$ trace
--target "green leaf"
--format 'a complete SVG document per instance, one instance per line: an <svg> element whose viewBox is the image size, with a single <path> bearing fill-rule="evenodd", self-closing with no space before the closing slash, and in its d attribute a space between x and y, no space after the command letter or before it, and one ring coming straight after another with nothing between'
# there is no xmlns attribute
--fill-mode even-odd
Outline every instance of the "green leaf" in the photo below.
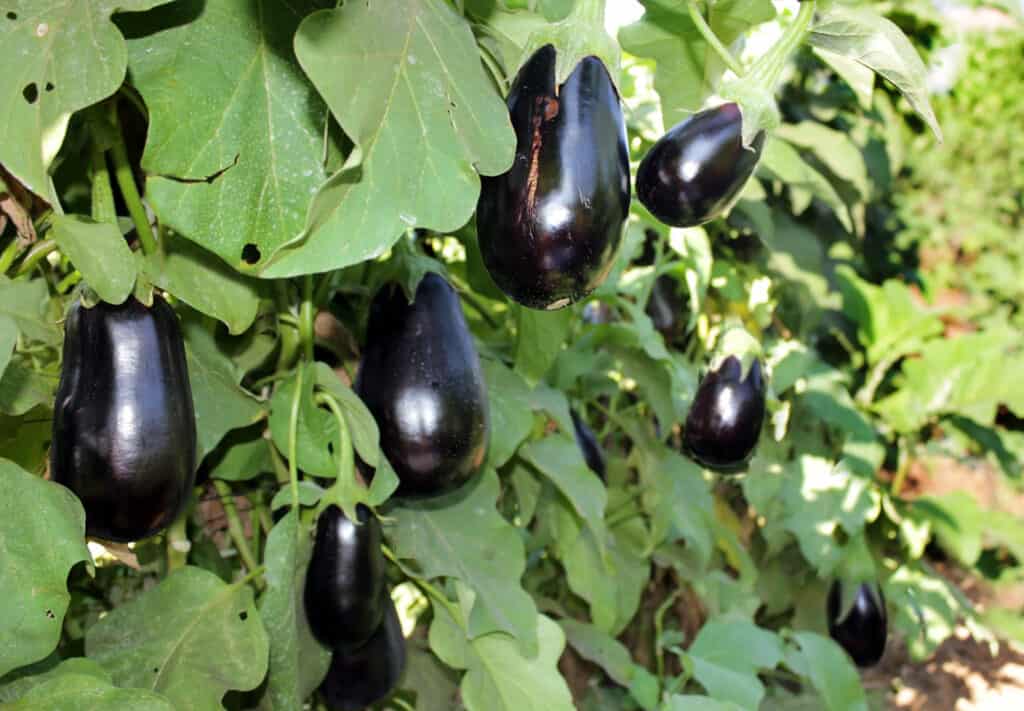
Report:
<svg viewBox="0 0 1024 711"><path fill-rule="evenodd" d="M256 609L251 588L246 585L226 585L217 575L199 568L187 567L174 572L156 587L110 612L89 629L85 641L86 654L109 670L118 686L144 688L163 694L178 707L206 711L216 711L222 708L221 699L228 690L248 690L257 688L267 673L268 638Z"/></svg>
<svg viewBox="0 0 1024 711"><path fill-rule="evenodd" d="M33 408L18 418L0 414L0 451L4 456L24 469L31 472L40 472L44 471L52 435L52 412L47 405Z"/></svg>
<svg viewBox="0 0 1024 711"><path fill-rule="evenodd" d="M298 468L310 474L332 479L338 475L336 454L340 454L340 438L336 422L329 412L317 406L313 398L315 380L313 367L299 366L305 369L300 397L297 425L296 456ZM298 382L298 368L295 375L279 384L270 403L269 427L276 447L288 457L292 402Z"/></svg>
<svg viewBox="0 0 1024 711"><path fill-rule="evenodd" d="M300 506L311 507L317 504L323 496L324 489L313 481L309 479L303 479L298 482L298 498ZM292 505L292 494L290 486L284 486L277 491L272 500L270 506L272 511L276 511L281 508Z"/></svg>
<svg viewBox="0 0 1024 711"><path fill-rule="evenodd" d="M607 493L601 481L587 466L575 440L568 433L547 437L530 443L520 449L519 455L550 480L563 495L574 511L586 524L593 533L599 548L603 549L605 534L604 512L607 501Z"/></svg>
<svg viewBox="0 0 1024 711"><path fill-rule="evenodd" d="M0 314L0 378L2 378L3 374L7 367L16 344L18 336L18 330L17 325L13 318L4 314Z"/></svg>
<svg viewBox="0 0 1024 711"><path fill-rule="evenodd" d="M619 40L624 50L636 56L651 58L657 62L655 88L661 98L662 112L666 129L700 108L705 98L713 92L715 84L724 70L722 62L700 33L690 18L683 2L665 2L661 0L644 0L646 11L640 21L619 30ZM711 4L705 16L711 29L728 46L750 27L770 20L776 15L771 0L720 0Z"/></svg>
<svg viewBox="0 0 1024 711"><path fill-rule="evenodd" d="M481 362L486 382L489 401L490 429L490 438L487 459L488 465L497 469L502 466L510 459L524 439L529 435L533 424L531 390L523 378L499 362L484 358Z"/></svg>
<svg viewBox="0 0 1024 711"><path fill-rule="evenodd" d="M387 530L399 559L415 561L423 576L430 578L445 576L459 579L476 593L476 601L468 620L468 636L473 639L498 629L514 636L528 646L536 646L536 609L532 599L522 588L520 579L525 569L525 554L521 535L494 508L500 489L497 474L489 468L458 491L431 500L403 501L388 509L385 514L394 521Z"/></svg>
<svg viewBox="0 0 1024 711"><path fill-rule="evenodd" d="M570 711L574 708L569 690L556 666L565 644L565 637L558 625L546 616L536 615L538 647L534 654L525 653L517 640L503 633L492 633L480 636L467 643L462 636L466 624L462 618L455 620L447 609L435 605L435 618L430 631L431 646L441 659L450 665L467 670L460 685L462 700L468 711Z"/></svg>
<svg viewBox="0 0 1024 711"><path fill-rule="evenodd" d="M855 144L847 132L839 131L814 121L803 121L793 124L783 124L775 129L774 135L781 137L791 144L811 152L837 177L847 182L855 188L860 198L865 200L871 197L871 189L865 160L860 148Z"/></svg>
<svg viewBox="0 0 1024 711"><path fill-rule="evenodd" d="M689 695L673 695L669 699L663 711L741 711L743 707L727 701L723 701L711 698L707 696Z"/></svg>
<svg viewBox="0 0 1024 711"><path fill-rule="evenodd" d="M10 670L43 659L55 648L60 638L63 619L71 598L66 586L69 572L79 561L91 561L84 539L85 514L78 499L64 487L32 475L6 459L0 459L0 561L0 596L5 602L0 608L0 638L18 642L0 645L0 678Z"/></svg>
<svg viewBox="0 0 1024 711"><path fill-rule="evenodd" d="M16 361L11 361L0 379L0 413L8 415L19 416L40 405L52 406L59 377L55 375L50 376L27 368Z"/></svg>
<svg viewBox="0 0 1024 711"><path fill-rule="evenodd" d="M27 338L50 344L60 343L60 334L54 322L47 317L47 308L50 297L46 279L34 279L26 281L13 281L0 274L0 316L6 316L14 320L22 334Z"/></svg>
<svg viewBox="0 0 1024 711"><path fill-rule="evenodd" d="M564 308L557 311L539 311L520 306L517 309L517 329L515 369L530 385L536 385L550 369L562 348L574 319L573 310Z"/></svg>
<svg viewBox="0 0 1024 711"><path fill-rule="evenodd" d="M259 304L259 294L256 282L239 274L227 264L206 250L172 232L168 232L158 253L145 258L144 267L147 275L155 285L167 291L193 308L224 323L231 334L241 334L251 326L257 315Z"/></svg>
<svg viewBox="0 0 1024 711"><path fill-rule="evenodd" d="M66 674L74 674L92 676L110 683L112 679L109 673L94 661L81 657L73 657L62 661L55 651L39 662L23 667L0 678L0 702L13 702L24 696L35 687L56 677Z"/></svg>
<svg viewBox="0 0 1024 711"><path fill-rule="evenodd" d="M316 385L325 390L338 400L351 438L355 449L363 461L372 467L376 467L381 459L379 445L379 430L375 419L361 399L352 388L345 386L334 371L325 363L317 362L315 366Z"/></svg>
<svg viewBox="0 0 1024 711"><path fill-rule="evenodd" d="M291 511L278 522L268 536L264 558L267 588L260 601L260 614L267 632L270 646L269 671L266 694L258 707L266 711L288 711L301 709L304 702L323 680L330 663L331 651L318 643L312 635L307 621L303 599L306 571L312 550L310 534L299 521L297 512Z"/></svg>
<svg viewBox="0 0 1024 711"><path fill-rule="evenodd" d="M67 256L82 275L85 281L99 296L103 301L116 305L124 302L132 292L135 283L136 267L132 252L116 224L95 222L88 218L77 216L54 215L52 219L52 236L63 253Z"/></svg>
<svg viewBox="0 0 1024 711"><path fill-rule="evenodd" d="M271 444L263 434L265 428L261 425L231 431L225 436L215 450L206 460L210 477L228 481L243 481L253 479L263 473L274 472L274 466L270 451Z"/></svg>
<svg viewBox="0 0 1024 711"><path fill-rule="evenodd" d="M803 675L807 676L821 695L828 711L867 711L868 707L859 674L847 655L835 642L812 632L795 632L792 639L800 646L802 663L798 666L791 661L790 665Z"/></svg>
<svg viewBox="0 0 1024 711"><path fill-rule="evenodd" d="M304 20L295 37L295 53L347 136L357 145L359 162L352 160L322 188L314 200L302 239L276 254L264 275L275 277L324 271L358 263L389 248L408 227L419 226L442 232L456 230L468 221L475 208L480 186L478 174L493 175L506 171L513 161L515 143L507 109L483 70L470 25L443 0L409 3L404 0L381 0L371 3L347 3L339 9L314 13Z"/></svg>
<svg viewBox="0 0 1024 711"><path fill-rule="evenodd" d="M875 76L874 70L854 60L816 46L813 52L834 71L854 92L861 107L868 110L872 107Z"/></svg>
<svg viewBox="0 0 1024 711"><path fill-rule="evenodd" d="M927 69L909 40L894 23L866 8L855 8L834 4L822 11L812 28L808 40L813 46L838 54L868 67L893 83L903 94L911 105L941 141L942 133L929 100L927 84Z"/></svg>
<svg viewBox="0 0 1024 711"><path fill-rule="evenodd" d="M288 3L242 0L220 0L213 4L193 0L175 3L149 15L133 17L128 23L131 74L149 109L150 125L142 166L148 175L147 192L164 222L241 271L254 269L301 232L312 196L326 178L324 134L327 117L325 105L302 74L292 51L292 38L303 16L327 3L316 0L297 0ZM249 309L250 296L235 306L235 310ZM179 272L163 276L168 280L186 277ZM202 290L188 290L199 301ZM190 260L193 255L179 253L179 260ZM234 314L230 326L238 327Z"/></svg>
<svg viewBox="0 0 1024 711"><path fill-rule="evenodd" d="M600 666L615 683L628 688L637 669L630 656L629 650L616 639L597 627L571 618L565 618L559 622L569 642L582 657Z"/></svg>
<svg viewBox="0 0 1024 711"><path fill-rule="evenodd" d="M8 711L79 711L84 708L90 711L175 711L175 707L165 697L147 690L131 688L125 689L114 686L110 680L90 674L71 672L57 675L36 686L17 702L5 707Z"/></svg>
<svg viewBox="0 0 1024 711"><path fill-rule="evenodd" d="M757 675L759 670L774 668L784 659L783 643L776 635L749 622L741 621L724 622L712 620L704 625L687 654L693 664L694 676L714 699L736 704L742 709L756 709L764 696L765 690Z"/></svg>
<svg viewBox="0 0 1024 711"><path fill-rule="evenodd" d="M59 209L48 171L62 143L71 115L113 94L123 82L126 69L125 41L109 18L115 11L142 11L160 4L166 0L85 0L69 3L59 0L8 0L4 5L5 15L0 26L0 45L4 50L6 70L0 76L0 105L5 107L0 123L0 163L31 190Z"/></svg>
<svg viewBox="0 0 1024 711"><path fill-rule="evenodd" d="M794 213L798 215L808 207L811 197L818 198L832 209L844 228L851 234L854 230L849 211L834 187L828 179L803 160L799 151L790 142L773 136L765 145L759 165L759 171L784 184L793 191L801 192L807 195L807 200L794 200Z"/></svg>
<svg viewBox="0 0 1024 711"><path fill-rule="evenodd" d="M262 417L264 412L259 402L238 386L233 362L219 349L212 333L198 324L186 321L184 329L187 347L186 351L190 382L192 389L198 438L198 456L201 460L214 449L227 432L241 428L254 423Z"/></svg>

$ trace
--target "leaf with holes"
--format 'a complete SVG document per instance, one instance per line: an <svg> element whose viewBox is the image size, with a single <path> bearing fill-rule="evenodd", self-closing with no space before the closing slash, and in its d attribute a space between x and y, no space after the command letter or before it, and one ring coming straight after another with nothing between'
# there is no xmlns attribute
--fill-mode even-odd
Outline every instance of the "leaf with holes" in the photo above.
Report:
<svg viewBox="0 0 1024 711"><path fill-rule="evenodd" d="M71 114L110 96L121 84L125 76L127 55L124 40L110 19L115 11L141 11L160 5L168 0L3 0L0 4L0 44L6 57L19 57L18 61L5 63L4 71L0 72L0 106L6 107L0 114L0 163L31 190L56 205L48 170L62 144Z"/></svg>
<svg viewBox="0 0 1024 711"><path fill-rule="evenodd" d="M475 209L480 187L479 175L500 174L513 163L514 136L506 107L484 73L469 23L442 0L377 0L372 3L348 3L336 10L314 13L301 24L294 45L301 64L327 102L344 131L358 146L361 163L350 163L321 189L314 202L303 240L282 250L264 272L266 276L280 277L329 270L357 263L388 249L407 228L417 225L440 231L455 230L467 222Z"/></svg>
<svg viewBox="0 0 1024 711"><path fill-rule="evenodd" d="M40 660L55 648L60 637L63 619L70 600L66 583L69 571L77 562L91 560L84 541L85 514L78 499L65 488L32 475L6 459L0 459L0 598L6 602L0 607L0 638L18 643L0 645L0 678L12 669Z"/></svg>
<svg viewBox="0 0 1024 711"><path fill-rule="evenodd" d="M291 48L292 37L302 17L314 10L332 4L322 0L300 0L288 3L265 0L186 0L125 22L133 82L147 103L151 121L142 167L149 175L146 190L164 222L237 268L249 271L301 231L311 197L327 176L324 166L326 107L302 74Z"/></svg>
<svg viewBox="0 0 1024 711"><path fill-rule="evenodd" d="M268 671L268 638L254 604L252 589L245 585L227 585L213 573L194 567L186 567L173 573L156 587L110 612L89 629L85 642L87 655L109 669L117 686L143 688L163 694L178 707L202 711L220 711L222 696L229 690L250 690L259 685Z"/></svg>

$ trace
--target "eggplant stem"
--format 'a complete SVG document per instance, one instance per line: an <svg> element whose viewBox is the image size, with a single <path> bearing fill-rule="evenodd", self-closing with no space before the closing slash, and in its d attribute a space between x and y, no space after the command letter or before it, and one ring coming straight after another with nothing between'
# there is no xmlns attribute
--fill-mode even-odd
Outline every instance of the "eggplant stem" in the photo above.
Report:
<svg viewBox="0 0 1024 711"><path fill-rule="evenodd" d="M744 76L744 69L740 63L718 37L703 16L698 7L696 0L688 0L687 7L691 19L700 33L708 44L718 55L729 69L739 77Z"/></svg>

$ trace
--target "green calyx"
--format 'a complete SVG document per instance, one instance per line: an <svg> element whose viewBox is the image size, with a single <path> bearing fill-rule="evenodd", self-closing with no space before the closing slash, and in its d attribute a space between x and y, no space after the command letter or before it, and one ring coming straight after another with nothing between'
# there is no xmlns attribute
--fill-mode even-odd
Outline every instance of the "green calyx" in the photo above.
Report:
<svg viewBox="0 0 1024 711"><path fill-rule="evenodd" d="M564 20L547 26L533 33L524 47L518 65L522 66L538 49L550 44L556 48L556 85L561 86L584 57L594 56L601 60L617 90L621 52L618 44L604 29L605 0L578 0L570 13Z"/></svg>

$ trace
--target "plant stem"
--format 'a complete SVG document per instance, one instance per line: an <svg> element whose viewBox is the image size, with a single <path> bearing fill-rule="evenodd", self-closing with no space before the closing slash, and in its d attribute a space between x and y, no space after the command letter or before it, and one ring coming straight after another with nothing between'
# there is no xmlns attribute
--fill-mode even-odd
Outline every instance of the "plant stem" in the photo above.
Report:
<svg viewBox="0 0 1024 711"><path fill-rule="evenodd" d="M496 330L500 328L500 325L471 291L469 287L456 278L450 276L450 280L459 292L460 298L472 307L491 328Z"/></svg>
<svg viewBox="0 0 1024 711"><path fill-rule="evenodd" d="M0 254L0 274L4 274L11 266L17 258L21 251L21 245L17 237L14 237L8 246Z"/></svg>
<svg viewBox="0 0 1024 711"><path fill-rule="evenodd" d="M144 253L148 255L155 254L159 248L136 185L132 167L129 160L117 110L116 98L110 101L110 116L114 131L115 140L111 150L117 182L134 224Z"/></svg>
<svg viewBox="0 0 1024 711"><path fill-rule="evenodd" d="M688 0L687 7L690 17L697 29L709 45L718 55L729 69L739 77L744 75L743 67L716 35L699 10L696 0Z"/></svg>
<svg viewBox="0 0 1024 711"><path fill-rule="evenodd" d="M750 77L753 82L767 88L774 94L775 89L783 70L791 55L801 44L809 31L816 4L813 0L803 0L800 5L800 10L792 25L786 29L782 36L757 63L750 72Z"/></svg>
<svg viewBox="0 0 1024 711"><path fill-rule="evenodd" d="M300 367L297 372L296 384L290 411L289 430L289 478L293 510L298 516L299 506L298 475L297 460L297 431L299 410L303 391L304 367Z"/></svg>
<svg viewBox="0 0 1024 711"><path fill-rule="evenodd" d="M92 172L92 183L91 192L92 206L91 211L92 217L96 222L107 223L116 223L117 217L112 186L110 180L110 175L105 152L96 138L91 141L90 157Z"/></svg>
<svg viewBox="0 0 1024 711"><path fill-rule="evenodd" d="M314 362L314 347L315 343L314 328L315 311L313 299L314 299L313 275L304 275L302 286L302 298L299 321L299 333L301 342L303 346L305 360L310 363Z"/></svg>
<svg viewBox="0 0 1024 711"><path fill-rule="evenodd" d="M339 403L330 393L321 392L316 395L316 402L327 407L332 413L336 420L339 432L341 450L339 458L338 474L335 486L345 486L345 483L354 481L354 453L350 433Z"/></svg>
<svg viewBox="0 0 1024 711"><path fill-rule="evenodd" d="M577 0L570 15L572 19L585 23L587 25L598 27L603 31L605 18L605 0Z"/></svg>
<svg viewBox="0 0 1024 711"><path fill-rule="evenodd" d="M57 245L55 241L51 239L47 239L34 245L29 251L17 271L17 277L31 272L34 267L51 253L57 250Z"/></svg>
<svg viewBox="0 0 1024 711"><path fill-rule="evenodd" d="M244 528L241 522L230 487L226 482L216 479L211 479L218 494L228 522L228 530L236 549L249 571L255 570L259 565L252 552L244 533Z"/></svg>
<svg viewBox="0 0 1024 711"><path fill-rule="evenodd" d="M664 678L664 650L661 644L661 638L663 630L663 620L666 613L680 593L680 590L674 590L662 603L657 610L654 617L655 635L655 647L657 676L660 681Z"/></svg>
<svg viewBox="0 0 1024 711"><path fill-rule="evenodd" d="M267 567L261 565L256 568L251 570L248 574L232 584L232 587L236 588L247 584L253 581L265 573ZM260 581L260 586L262 587L264 581Z"/></svg>
<svg viewBox="0 0 1024 711"><path fill-rule="evenodd" d="M182 512L169 528L166 535L167 547L167 569L168 573L183 567L187 564L187 557L191 545L187 535L187 512Z"/></svg>
<svg viewBox="0 0 1024 711"><path fill-rule="evenodd" d="M395 555L388 546L382 544L382 551L389 560L408 574L410 579L415 584L429 597L443 606L455 622L458 625L461 615L454 603L429 582L421 577L410 574L405 569L400 563Z"/></svg>
<svg viewBox="0 0 1024 711"><path fill-rule="evenodd" d="M76 270L69 274L58 283L56 289L58 293L64 294L82 280L81 274Z"/></svg>

